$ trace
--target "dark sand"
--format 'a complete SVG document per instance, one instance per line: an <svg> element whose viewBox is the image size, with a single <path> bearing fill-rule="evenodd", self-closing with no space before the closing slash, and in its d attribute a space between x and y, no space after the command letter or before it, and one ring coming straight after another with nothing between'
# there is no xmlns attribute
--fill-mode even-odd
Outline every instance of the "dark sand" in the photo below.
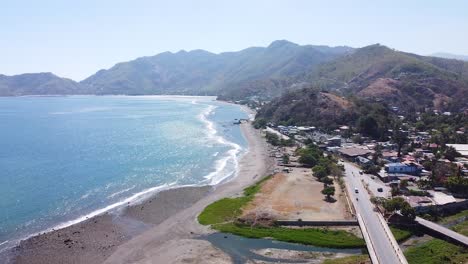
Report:
<svg viewBox="0 0 468 264"><path fill-rule="evenodd" d="M140 203L121 208L120 212L106 213L68 227L32 237L23 241L9 253L9 256L1 256L4 261L15 263L101 263L120 245L141 233L159 224L172 215L192 205L210 192L212 186L202 187L184 187L163 191Z"/></svg>
<svg viewBox="0 0 468 264"><path fill-rule="evenodd" d="M242 193L242 189L258 180L272 170L273 159L269 157L265 140L261 137L260 132L256 130L249 124L242 124L241 129L249 144L249 152L241 159L239 175L234 179L216 186L192 187L185 187L163 191L138 204L131 204L123 208L119 212L107 213L89 219L80 223L58 230L38 235L25 240L10 251L7 259L5 255L0 255L0 263L31 263L35 264L78 263L92 264L97 263L205 263L231 263L229 257L206 241L197 239L198 235L213 232L208 228L197 223L196 217L206 205L218 199Z"/></svg>

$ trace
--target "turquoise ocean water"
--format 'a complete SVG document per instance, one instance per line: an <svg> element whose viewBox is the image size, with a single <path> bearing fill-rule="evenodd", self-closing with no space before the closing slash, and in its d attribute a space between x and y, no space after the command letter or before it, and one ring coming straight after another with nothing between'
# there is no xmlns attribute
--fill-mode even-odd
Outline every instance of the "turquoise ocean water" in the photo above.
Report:
<svg viewBox="0 0 468 264"><path fill-rule="evenodd" d="M156 191L177 186L190 185L216 184L236 174L238 158L246 151L247 145L238 125L232 124L235 119L248 117L238 106L215 101L213 97L101 96L72 96L68 97L28 97L0 98L0 249L11 246L16 240L41 231L74 223L99 213L142 198Z"/></svg>

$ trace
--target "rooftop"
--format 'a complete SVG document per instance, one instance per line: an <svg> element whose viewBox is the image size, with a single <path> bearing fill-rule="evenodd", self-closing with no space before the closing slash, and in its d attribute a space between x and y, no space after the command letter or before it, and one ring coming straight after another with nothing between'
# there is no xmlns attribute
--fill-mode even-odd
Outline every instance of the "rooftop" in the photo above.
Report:
<svg viewBox="0 0 468 264"><path fill-rule="evenodd" d="M351 157L355 157L370 154L368 153L373 153L374 151L367 149L358 148L354 147L350 147L352 148L343 148L339 149L339 152L344 155Z"/></svg>

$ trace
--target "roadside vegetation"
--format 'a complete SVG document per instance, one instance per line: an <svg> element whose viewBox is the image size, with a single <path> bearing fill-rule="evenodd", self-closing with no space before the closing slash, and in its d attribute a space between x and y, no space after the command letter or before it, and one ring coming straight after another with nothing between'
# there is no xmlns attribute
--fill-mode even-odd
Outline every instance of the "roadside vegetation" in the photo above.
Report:
<svg viewBox="0 0 468 264"><path fill-rule="evenodd" d="M397 228L392 226L390 226L390 229L393 235L398 242L400 242L404 241L408 239L415 234L412 231L404 229Z"/></svg>
<svg viewBox="0 0 468 264"><path fill-rule="evenodd" d="M409 247L404 253L409 263L414 264L422 263L427 264L464 263L468 260L468 249L448 242L443 240L434 238L420 245ZM441 224L449 224L458 223L451 227L451 229L464 235L468 235L468 223L467 219L468 215L468 209L459 213L439 219Z"/></svg>
<svg viewBox="0 0 468 264"><path fill-rule="evenodd" d="M421 245L409 248L404 253L407 259L410 264L417 264L422 263L427 264L460 263L465 263L468 259L468 250L445 241L438 239L433 239Z"/></svg>
<svg viewBox="0 0 468 264"><path fill-rule="evenodd" d="M204 225L211 225L211 227L219 231L252 238L271 238L282 241L323 247L340 248L361 248L365 246L364 240L346 231L315 228L306 228L302 229L271 226L248 225L237 221L238 217L242 214L242 208L253 199L255 195L260 189L263 183L270 179L270 175L255 184L245 189L242 197L228 198L224 198L208 205L198 217L198 221Z"/></svg>

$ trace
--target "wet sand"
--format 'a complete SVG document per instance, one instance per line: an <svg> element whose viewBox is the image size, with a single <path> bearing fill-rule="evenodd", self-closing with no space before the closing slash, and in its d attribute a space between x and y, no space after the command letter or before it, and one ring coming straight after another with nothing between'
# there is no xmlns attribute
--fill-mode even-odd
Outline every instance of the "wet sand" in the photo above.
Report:
<svg viewBox="0 0 468 264"><path fill-rule="evenodd" d="M239 164L239 173L237 177L218 186L186 187L163 191L138 204L129 204L118 212L106 213L68 227L32 237L23 241L9 253L7 260L5 255L0 257L4 262L20 263L140 263L230 263L228 256L212 246L206 241L195 239L200 234L205 234L213 231L197 223L196 217L206 205L223 197L235 195L271 171L273 161L268 156L266 142L257 131L249 123L241 124L241 129L249 145L249 151L242 158Z"/></svg>

